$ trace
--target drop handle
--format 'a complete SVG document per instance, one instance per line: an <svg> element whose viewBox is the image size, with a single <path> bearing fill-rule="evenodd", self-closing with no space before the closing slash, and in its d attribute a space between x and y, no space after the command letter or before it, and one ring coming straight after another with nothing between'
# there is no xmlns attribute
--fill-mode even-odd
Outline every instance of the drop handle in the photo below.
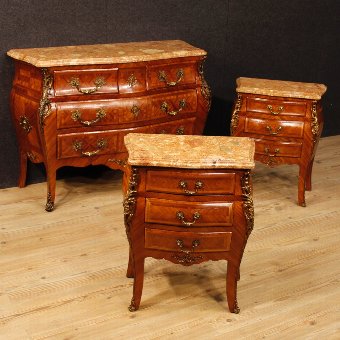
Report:
<svg viewBox="0 0 340 340"><path fill-rule="evenodd" d="M190 248L186 248L184 245L184 241L180 239L177 239L176 242L177 245L180 249L180 251L185 253L188 254L191 252L194 252L196 248L200 245L200 240L198 239L193 240L192 243L192 247Z"/></svg>
<svg viewBox="0 0 340 340"><path fill-rule="evenodd" d="M186 181L182 180L180 180L178 185L180 189L182 189L183 192L188 195L193 195L198 192L198 190L202 189L204 187L204 183L202 181L198 180L196 180L194 188L194 190L188 190L188 183Z"/></svg>
<svg viewBox="0 0 340 340"><path fill-rule="evenodd" d="M195 212L193 215L193 220L191 222L185 221L185 216L183 212L182 211L178 211L176 214L177 219L179 219L183 225L187 226L191 226L191 225L195 224L196 221L201 218L201 216L199 212Z"/></svg>
<svg viewBox="0 0 340 340"><path fill-rule="evenodd" d="M179 101L178 108L173 110L170 109L170 105L165 101L161 103L160 109L167 114L173 116L177 115L180 112L184 109L186 105L186 100L184 99L182 99Z"/></svg>
<svg viewBox="0 0 340 340"><path fill-rule="evenodd" d="M97 123L106 117L106 113L104 109L100 108L96 113L96 118L92 120L83 120L81 119L82 113L78 110L73 111L71 114L71 118L75 121L77 121L83 125L87 126L91 126Z"/></svg>
<svg viewBox="0 0 340 340"><path fill-rule="evenodd" d="M282 126L280 126L275 129L274 130L271 126L267 125L266 128L266 129L270 135L276 135L280 132L282 132Z"/></svg>
<svg viewBox="0 0 340 340"><path fill-rule="evenodd" d="M103 139L99 139L97 142L97 149L92 151L83 151L83 145L82 141L74 141L73 144L73 149L78 152L80 152L82 156L90 157L95 155L97 154L106 147L108 143L107 140Z"/></svg>
<svg viewBox="0 0 340 340"><path fill-rule="evenodd" d="M79 78L72 78L69 82L70 85L78 90L78 92L82 93L83 94L92 94L98 91L102 86L106 84L106 83L103 77L99 77L95 79L94 83L95 87L90 89L82 89L81 87Z"/></svg>
<svg viewBox="0 0 340 340"><path fill-rule="evenodd" d="M273 106L271 105L267 105L267 108L271 114L276 115L281 114L279 113L283 112L284 108L283 106L279 106L277 110L278 111L274 111Z"/></svg>
<svg viewBox="0 0 340 340"><path fill-rule="evenodd" d="M277 154L281 151L280 150L279 148L275 148L274 151L273 155L272 153L271 155L270 150L267 146L264 150L265 154L270 157L274 157L278 155Z"/></svg>
<svg viewBox="0 0 340 340"><path fill-rule="evenodd" d="M184 77L184 71L183 69L179 69L176 74L176 81L169 81L166 73L164 70L160 71L159 72L158 78L161 82L165 82L167 86L175 86L179 83L181 82Z"/></svg>

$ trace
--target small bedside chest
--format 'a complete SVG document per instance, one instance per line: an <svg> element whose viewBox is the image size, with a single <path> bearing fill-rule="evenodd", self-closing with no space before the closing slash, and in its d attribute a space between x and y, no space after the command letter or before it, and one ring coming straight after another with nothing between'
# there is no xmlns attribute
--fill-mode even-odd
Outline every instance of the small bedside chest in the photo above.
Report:
<svg viewBox="0 0 340 340"><path fill-rule="evenodd" d="M124 194L124 212L126 231L130 247L127 277L134 277L133 296L129 310L134 311L139 308L143 286L144 268L144 261L146 257L166 260L186 266L210 260L227 260L227 298L229 310L235 313L239 312L236 293L241 259L248 238L253 228L254 214L250 171L254 166L254 141L249 138L229 137L156 135L135 133L127 135L124 140L129 154L127 169L124 174L123 186Z"/></svg>
<svg viewBox="0 0 340 340"><path fill-rule="evenodd" d="M322 109L320 101L327 88L324 84L308 83L302 83L286 81L246 78L237 78L237 96L231 120L231 136L246 136L254 138L256 143L255 159L271 167L282 164L295 164L299 166L298 192L298 202L299 206L305 206L305 190L311 190L311 174L316 150L323 126L323 121Z"/></svg>

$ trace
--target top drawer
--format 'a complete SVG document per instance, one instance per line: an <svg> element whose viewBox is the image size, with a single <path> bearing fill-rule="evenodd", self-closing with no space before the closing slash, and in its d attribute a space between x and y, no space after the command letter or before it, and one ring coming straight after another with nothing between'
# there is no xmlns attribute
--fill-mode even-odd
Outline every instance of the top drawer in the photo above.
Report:
<svg viewBox="0 0 340 340"><path fill-rule="evenodd" d="M85 95L101 93L118 93L118 88L117 84L118 72L118 68L109 68L107 69L78 69L54 71L54 82L55 96L80 95Z"/></svg>
<svg viewBox="0 0 340 340"><path fill-rule="evenodd" d="M196 195L217 194L234 194L235 190L235 173L226 173L212 172L208 173L200 172L172 171L165 171L147 170L146 191L170 193L173 194Z"/></svg>
<svg viewBox="0 0 340 340"><path fill-rule="evenodd" d="M267 114L272 115L286 115L301 116L305 116L307 108L307 103L302 101L296 101L288 99L286 100L281 100L269 97L270 98L249 98L248 96L246 104L246 110L251 112L255 112Z"/></svg>
<svg viewBox="0 0 340 340"><path fill-rule="evenodd" d="M192 63L178 64L173 64L157 65L148 67L148 88L151 89L161 88L178 87L182 85L192 84L196 84L196 63Z"/></svg>

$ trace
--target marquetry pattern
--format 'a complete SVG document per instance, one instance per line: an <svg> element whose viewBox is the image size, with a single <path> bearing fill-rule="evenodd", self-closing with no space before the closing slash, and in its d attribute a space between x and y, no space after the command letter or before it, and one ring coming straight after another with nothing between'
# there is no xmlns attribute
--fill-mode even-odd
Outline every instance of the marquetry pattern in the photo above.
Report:
<svg viewBox="0 0 340 340"><path fill-rule="evenodd" d="M255 226L247 245L242 262L238 292L241 314L231 314L226 310L225 285L225 263L212 261L189 267L176 266L169 262L150 258L146 259L143 303L137 313L131 314L126 307L131 297L132 281L125 277L129 246L125 234L122 200L121 177L117 172L108 172L100 178L74 177L58 181L58 193L64 209L57 209L47 218L39 203L44 197L44 183L31 185L24 189L12 188L0 190L0 331L2 339L137 339L174 338L235 339L239 338L260 339L265 337L287 339L334 339L338 338L339 303L340 289L339 284L340 270L339 266L340 182L338 174L340 136L321 138L315 160L314 177L314 191L307 194L309 205L303 210L292 202L296 177L289 166L277 167L269 174L265 166L258 163L253 179L255 216Z"/></svg>

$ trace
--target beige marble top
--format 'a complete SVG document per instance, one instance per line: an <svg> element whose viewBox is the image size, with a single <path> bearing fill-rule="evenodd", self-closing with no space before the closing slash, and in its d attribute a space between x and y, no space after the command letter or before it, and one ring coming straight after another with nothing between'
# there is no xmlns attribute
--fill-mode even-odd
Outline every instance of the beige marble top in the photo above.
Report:
<svg viewBox="0 0 340 340"><path fill-rule="evenodd" d="M131 133L125 136L124 142L129 153L128 163L137 166L154 166L184 168L225 168L248 169L254 168L255 165L254 160L255 144L253 139L246 137L201 136L191 135L151 134Z"/></svg>
<svg viewBox="0 0 340 340"><path fill-rule="evenodd" d="M243 93L248 93L273 96L296 98L301 98L319 100L324 93L326 92L327 88L324 84L296 82L277 80L250 78L241 77L236 80L237 87L235 91Z"/></svg>
<svg viewBox="0 0 340 340"><path fill-rule="evenodd" d="M167 40L163 41L156 41L106 44L70 46L21 49L12 49L6 54L15 59L29 63L37 67L48 67L74 65L105 64L135 62L164 59L170 58L207 55L204 50L194 47L183 41L177 40Z"/></svg>

